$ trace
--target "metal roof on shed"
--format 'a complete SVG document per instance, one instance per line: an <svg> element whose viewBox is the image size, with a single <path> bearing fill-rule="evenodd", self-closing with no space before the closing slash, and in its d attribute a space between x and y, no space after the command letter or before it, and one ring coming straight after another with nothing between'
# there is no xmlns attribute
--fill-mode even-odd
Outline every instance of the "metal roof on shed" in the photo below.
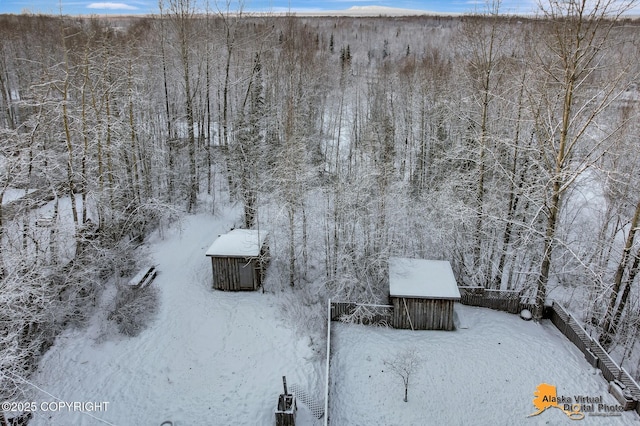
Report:
<svg viewBox="0 0 640 426"><path fill-rule="evenodd" d="M394 258L389 258L389 288L391 297L427 298L432 299L460 299L460 293L450 263L447 261L403 258Z"/></svg>

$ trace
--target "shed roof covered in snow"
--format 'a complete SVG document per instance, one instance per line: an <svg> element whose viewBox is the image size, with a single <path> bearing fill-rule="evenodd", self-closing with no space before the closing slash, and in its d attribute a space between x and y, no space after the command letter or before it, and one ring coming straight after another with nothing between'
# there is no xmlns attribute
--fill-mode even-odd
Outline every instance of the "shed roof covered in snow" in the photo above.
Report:
<svg viewBox="0 0 640 426"><path fill-rule="evenodd" d="M213 243L206 252L206 256L229 257L256 257L260 255L261 249L265 242L268 232L263 230L234 229L228 233L219 236Z"/></svg>
<svg viewBox="0 0 640 426"><path fill-rule="evenodd" d="M434 299L460 299L460 293L450 263L447 261L401 258L389 258L389 288L391 297L425 298Z"/></svg>

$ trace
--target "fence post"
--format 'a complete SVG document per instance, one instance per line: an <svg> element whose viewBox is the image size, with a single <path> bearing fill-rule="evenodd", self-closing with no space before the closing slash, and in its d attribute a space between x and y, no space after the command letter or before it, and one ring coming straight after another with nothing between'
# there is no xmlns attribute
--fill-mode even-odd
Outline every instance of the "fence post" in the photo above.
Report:
<svg viewBox="0 0 640 426"><path fill-rule="evenodd" d="M327 320L327 338L326 355L325 390L324 413L324 426L329 426L329 387L330 379L329 381L330 367L330 358L331 354L330 352L331 344L330 346L331 332L331 300L329 297L328 301L327 312L328 315Z"/></svg>

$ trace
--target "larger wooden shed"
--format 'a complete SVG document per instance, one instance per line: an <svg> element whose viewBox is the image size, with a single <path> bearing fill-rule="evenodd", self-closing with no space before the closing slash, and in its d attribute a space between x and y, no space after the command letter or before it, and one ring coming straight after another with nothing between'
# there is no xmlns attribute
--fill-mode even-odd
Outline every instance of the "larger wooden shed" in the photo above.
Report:
<svg viewBox="0 0 640 426"><path fill-rule="evenodd" d="M213 288L218 290L237 291L248 291L257 290L262 284L269 257L267 239L268 233L263 230L234 229L228 233L219 236L207 250L206 255L211 258L213 277Z"/></svg>
<svg viewBox="0 0 640 426"><path fill-rule="evenodd" d="M393 308L392 326L396 328L419 330L454 330L454 303L460 300L460 293L450 263L446 261L402 258L389 258L389 282L390 300Z"/></svg>

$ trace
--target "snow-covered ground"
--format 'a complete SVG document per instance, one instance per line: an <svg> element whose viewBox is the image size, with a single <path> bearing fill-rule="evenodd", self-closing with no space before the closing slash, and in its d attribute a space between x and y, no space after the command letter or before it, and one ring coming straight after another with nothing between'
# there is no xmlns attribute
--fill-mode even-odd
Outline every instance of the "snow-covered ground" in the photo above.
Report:
<svg viewBox="0 0 640 426"><path fill-rule="evenodd" d="M6 222L3 236L6 253L2 253L7 257L21 258L25 261L29 258L41 258L50 256L52 230L55 230L55 245L56 253L59 262L65 263L72 259L75 252L75 226L73 218L71 198L67 196L62 196L57 200L52 200L37 208L26 210L15 219ZM11 201L17 200L25 195L25 190L19 189L8 189L3 200L3 204L7 204ZM97 223L97 215L92 202L87 202L88 218ZM79 194L75 196L76 207L78 215L82 214L83 203L82 196ZM58 210L57 219L55 215L56 202ZM25 231L25 222L29 224ZM30 188L27 193L33 192Z"/></svg>
<svg viewBox="0 0 640 426"><path fill-rule="evenodd" d="M159 290L161 303L157 317L139 336L130 338L119 335L106 318L113 299L113 290L105 292L100 308L87 328L63 333L42 360L31 387L39 407L42 402L108 402L107 410L97 412L61 410L57 412L37 411L31 425L158 425L169 419L174 426L199 425L273 425L277 397L282 391L281 376L311 393L324 383L323 364L310 346L309 338L302 337L283 320L279 296L260 292L230 293L211 290L211 266L204 253L217 236L229 230L239 211L227 211L219 217L204 214L186 217L163 235L151 237L147 248L160 273L153 284ZM535 418L526 416L536 411L533 402L535 388L543 382L557 386L558 395L602 396L606 404L616 404L599 372L589 366L580 352L549 323L537 324L520 320L517 316L486 309L458 306L457 311L465 328L452 332L399 330L333 323L330 415L331 425L458 425L567 424L572 421L558 409L549 409ZM399 350L415 346L423 359L420 370L411 378L408 403L402 402L402 380L388 371L383 363ZM597 417L588 415L580 424L593 425L640 424L636 413L625 413L620 417ZM298 426L319 424L299 402Z"/></svg>
<svg viewBox="0 0 640 426"><path fill-rule="evenodd" d="M34 189L24 190L26 189L7 188L3 196L2 201L2 205L7 204L25 196L26 194L34 191Z"/></svg>
<svg viewBox="0 0 640 426"><path fill-rule="evenodd" d="M583 421L573 421L558 409L549 408L538 416L526 417L538 410L533 406L534 392L542 382L556 386L558 396L602 396L604 404L617 404L598 370L591 368L582 355L550 322L536 323L523 321L517 316L488 309L457 305L456 310L466 328L452 332L440 331L413 331L334 323L332 338L330 421L332 425L551 425L579 424L584 425L619 425L640 424L640 419L635 412L627 412L619 417L596 417L587 413ZM383 361L393 359L395 354L409 348L416 348L421 358L420 368L410 379L408 402L403 402L404 389L401 377L389 371Z"/></svg>
<svg viewBox="0 0 640 426"><path fill-rule="evenodd" d="M295 331L282 321L277 296L260 293L227 293L211 290L211 268L204 252L218 235L228 230L235 212L228 212L221 219L206 215L189 216L165 234L164 241L156 237L149 243L149 252L160 273L153 284L159 288L161 304L157 318L137 337L129 338L115 334L106 318L106 308L97 313L89 327L82 330L70 330L60 336L44 357L34 380L34 397L38 403L58 400L66 402L108 402L107 411L86 413L64 410L54 413L37 412L31 425L158 425L169 419L175 426L198 425L272 425L278 396L282 391L282 375L286 376L289 384L296 384L311 391L323 379L317 376L321 366L310 347L308 339L296 335ZM301 405L297 424L312 425L315 421ZM113 295L106 292L103 302L106 306Z"/></svg>

